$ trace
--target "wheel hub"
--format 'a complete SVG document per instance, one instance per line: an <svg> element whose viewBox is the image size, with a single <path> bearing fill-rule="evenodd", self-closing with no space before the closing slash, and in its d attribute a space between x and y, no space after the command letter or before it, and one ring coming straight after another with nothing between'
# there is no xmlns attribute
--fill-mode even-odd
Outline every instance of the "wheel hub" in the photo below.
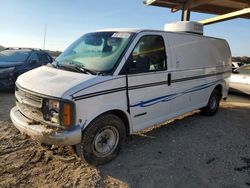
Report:
<svg viewBox="0 0 250 188"><path fill-rule="evenodd" d="M109 126L104 128L100 131L97 134L94 139L93 146L93 150L96 155L103 157L108 155L112 153L115 149L118 143L119 139L119 137L118 130L114 127Z"/></svg>

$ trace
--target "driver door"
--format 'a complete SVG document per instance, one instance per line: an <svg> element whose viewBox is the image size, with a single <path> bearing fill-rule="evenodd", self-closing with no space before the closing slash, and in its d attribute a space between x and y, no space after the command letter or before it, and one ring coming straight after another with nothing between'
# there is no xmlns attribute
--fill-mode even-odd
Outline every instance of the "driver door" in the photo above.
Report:
<svg viewBox="0 0 250 188"><path fill-rule="evenodd" d="M139 38L134 48L130 54L126 64L128 71L128 91L130 107L130 111L131 117L133 124L133 130L138 131L157 123L164 121L169 112L169 99L171 91L170 90L170 85L168 85L168 74L170 74L168 70L167 63L165 43L163 36L157 33L158 34L154 34L144 35Z"/></svg>

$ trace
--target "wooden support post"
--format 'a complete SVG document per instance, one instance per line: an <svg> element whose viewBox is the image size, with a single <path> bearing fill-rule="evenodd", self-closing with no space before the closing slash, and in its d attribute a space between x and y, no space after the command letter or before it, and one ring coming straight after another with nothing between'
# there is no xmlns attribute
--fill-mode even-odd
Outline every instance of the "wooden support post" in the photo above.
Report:
<svg viewBox="0 0 250 188"><path fill-rule="evenodd" d="M189 21L190 19L190 10L186 9L184 9L182 10L181 21Z"/></svg>

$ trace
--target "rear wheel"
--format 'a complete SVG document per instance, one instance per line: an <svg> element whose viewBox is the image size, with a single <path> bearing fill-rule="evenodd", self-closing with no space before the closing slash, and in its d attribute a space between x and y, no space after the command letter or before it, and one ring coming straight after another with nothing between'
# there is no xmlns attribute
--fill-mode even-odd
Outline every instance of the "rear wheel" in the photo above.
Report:
<svg viewBox="0 0 250 188"><path fill-rule="evenodd" d="M126 131L125 130L125 126L122 120L118 117L112 114L107 114L98 118L91 123L84 131L82 135L82 140L80 144L76 145L76 150L78 155L84 160L90 164L96 166L104 164L112 160L116 157L120 150L122 143L124 140Z"/></svg>
<svg viewBox="0 0 250 188"><path fill-rule="evenodd" d="M219 91L215 89L212 93L209 99L207 106L201 109L201 114L208 116L212 116L212 115L216 114L216 113L218 109L221 98L221 95Z"/></svg>

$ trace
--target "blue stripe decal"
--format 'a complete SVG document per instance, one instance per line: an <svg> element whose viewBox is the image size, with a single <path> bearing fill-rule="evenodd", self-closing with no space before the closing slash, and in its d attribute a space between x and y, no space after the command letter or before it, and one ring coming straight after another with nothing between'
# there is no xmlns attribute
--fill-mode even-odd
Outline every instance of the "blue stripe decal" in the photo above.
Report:
<svg viewBox="0 0 250 188"><path fill-rule="evenodd" d="M161 102L166 102L172 100L185 94L190 93L204 89L212 86L216 84L219 81L217 81L206 84L204 84L197 86L196 86L185 91L181 93L178 93L166 95L155 98L145 101L141 101L138 103L129 106L132 107L146 107L154 105Z"/></svg>

